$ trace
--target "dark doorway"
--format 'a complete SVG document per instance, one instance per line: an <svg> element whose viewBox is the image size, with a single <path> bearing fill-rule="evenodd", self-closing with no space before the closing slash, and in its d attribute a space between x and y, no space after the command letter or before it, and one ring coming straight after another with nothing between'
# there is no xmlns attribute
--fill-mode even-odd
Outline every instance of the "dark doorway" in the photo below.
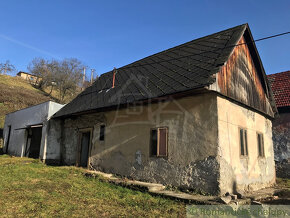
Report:
<svg viewBox="0 0 290 218"><path fill-rule="evenodd" d="M87 167L88 163L89 154L90 142L90 135L91 135L90 131L88 132L82 132L81 135L81 142L80 159L80 166L83 167Z"/></svg>
<svg viewBox="0 0 290 218"><path fill-rule="evenodd" d="M8 155L8 150L10 138L11 130L11 125L9 125L8 128L8 133L6 145L6 152Z"/></svg>
<svg viewBox="0 0 290 218"><path fill-rule="evenodd" d="M29 149L28 152L28 157L33 158L39 158L40 152L41 141L42 135L42 127L34 127L36 128L32 128L29 130L30 134L28 136L30 139L31 137Z"/></svg>

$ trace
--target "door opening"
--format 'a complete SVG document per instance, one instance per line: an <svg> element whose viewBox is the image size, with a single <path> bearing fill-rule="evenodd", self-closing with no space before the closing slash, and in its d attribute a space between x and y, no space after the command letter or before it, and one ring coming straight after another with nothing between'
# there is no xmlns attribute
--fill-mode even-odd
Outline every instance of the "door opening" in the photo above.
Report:
<svg viewBox="0 0 290 218"><path fill-rule="evenodd" d="M85 132L81 132L80 145L80 157L79 166L83 167L87 167L88 165L89 152L90 146L91 132L89 131Z"/></svg>
<svg viewBox="0 0 290 218"><path fill-rule="evenodd" d="M8 150L10 138L11 130L11 125L9 125L8 128L8 134L6 144L6 152L8 155Z"/></svg>
<svg viewBox="0 0 290 218"><path fill-rule="evenodd" d="M28 139L31 139L26 141L30 142L31 143L27 143L28 149L27 148L27 153L26 155L31 158L39 158L40 152L41 143L42 133L42 127L36 127L28 129Z"/></svg>

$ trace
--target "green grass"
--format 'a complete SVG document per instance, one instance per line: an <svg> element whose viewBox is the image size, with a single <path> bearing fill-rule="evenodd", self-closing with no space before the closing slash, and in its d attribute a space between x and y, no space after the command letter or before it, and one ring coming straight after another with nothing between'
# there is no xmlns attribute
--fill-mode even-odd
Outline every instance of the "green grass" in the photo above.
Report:
<svg viewBox="0 0 290 218"><path fill-rule="evenodd" d="M0 217L6 216L11 217L109 217L123 216L136 217L185 217L185 207L183 203L159 197L154 197L146 193L129 189L111 184L98 177L94 178L84 176L85 170L80 168L72 167L56 167L48 166L36 160L25 158L19 158L2 155L0 158Z"/></svg>
<svg viewBox="0 0 290 218"><path fill-rule="evenodd" d="M13 77L6 75L0 75L0 83L4 84L10 87L19 87L29 90L35 91L39 91L39 90L35 88L29 83L23 79L19 77Z"/></svg>

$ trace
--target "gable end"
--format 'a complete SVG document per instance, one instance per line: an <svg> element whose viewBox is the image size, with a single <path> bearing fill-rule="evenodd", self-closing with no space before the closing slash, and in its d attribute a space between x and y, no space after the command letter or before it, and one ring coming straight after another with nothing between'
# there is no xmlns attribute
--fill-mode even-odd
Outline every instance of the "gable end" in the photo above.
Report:
<svg viewBox="0 0 290 218"><path fill-rule="evenodd" d="M274 117L276 107L272 100L273 100L271 91L266 77L264 71L261 61L251 37L250 31L246 29L244 34L241 37L229 58L224 66L222 66L220 70L217 74L217 90L223 95L230 98L242 103L252 108L270 116Z"/></svg>

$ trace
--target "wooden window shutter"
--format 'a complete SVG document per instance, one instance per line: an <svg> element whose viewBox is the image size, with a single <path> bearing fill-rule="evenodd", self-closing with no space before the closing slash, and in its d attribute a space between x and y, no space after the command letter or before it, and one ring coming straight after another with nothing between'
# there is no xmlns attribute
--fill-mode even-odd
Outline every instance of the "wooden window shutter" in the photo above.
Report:
<svg viewBox="0 0 290 218"><path fill-rule="evenodd" d="M258 153L260 157L265 157L264 147L264 143L263 134L259 133L257 133L258 141Z"/></svg>
<svg viewBox="0 0 290 218"><path fill-rule="evenodd" d="M261 134L261 138L262 150L262 156L265 157L264 144L264 139L263 134Z"/></svg>
<svg viewBox="0 0 290 218"><path fill-rule="evenodd" d="M248 145L247 134L247 130L244 130L244 135L245 149L245 155L248 156Z"/></svg>
<svg viewBox="0 0 290 218"><path fill-rule="evenodd" d="M244 138L243 129L240 129L240 143L241 155L245 155L244 146Z"/></svg>
<svg viewBox="0 0 290 218"><path fill-rule="evenodd" d="M167 135L168 133L167 128L158 128L158 156L167 156Z"/></svg>
<svg viewBox="0 0 290 218"><path fill-rule="evenodd" d="M247 134L247 130L245 129L240 128L239 130L240 136L240 152L241 156L248 156L248 145Z"/></svg>

